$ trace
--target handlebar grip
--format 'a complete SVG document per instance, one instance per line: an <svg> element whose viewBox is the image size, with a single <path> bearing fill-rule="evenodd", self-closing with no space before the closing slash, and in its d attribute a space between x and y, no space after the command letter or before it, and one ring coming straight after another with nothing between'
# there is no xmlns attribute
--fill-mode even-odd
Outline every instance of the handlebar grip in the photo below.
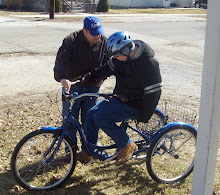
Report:
<svg viewBox="0 0 220 195"><path fill-rule="evenodd" d="M68 90L64 87L62 87L62 95L70 95L70 93L66 91Z"/></svg>
<svg viewBox="0 0 220 195"><path fill-rule="evenodd" d="M67 91L65 87L63 87L62 90L62 99L63 101L72 99L72 95L68 92Z"/></svg>

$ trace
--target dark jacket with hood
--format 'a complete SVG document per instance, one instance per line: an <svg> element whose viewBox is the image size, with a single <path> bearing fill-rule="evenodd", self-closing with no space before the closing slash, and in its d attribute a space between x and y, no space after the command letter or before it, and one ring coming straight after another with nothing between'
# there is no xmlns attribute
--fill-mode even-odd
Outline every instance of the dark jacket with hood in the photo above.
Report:
<svg viewBox="0 0 220 195"><path fill-rule="evenodd" d="M103 35L101 35L100 40L94 45L90 46L85 38L82 30L71 33L69 36L64 38L62 45L59 49L57 53L54 69L54 76L55 80L59 82L62 79L67 79L73 81L79 76L83 75L90 71L91 71L107 61L107 58L105 58L106 44L107 38ZM101 78L97 80L91 79L79 85L86 86L94 86L98 85L99 86L102 82Z"/></svg>
<svg viewBox="0 0 220 195"><path fill-rule="evenodd" d="M148 44L138 40L134 40L135 45L139 47L132 59L128 59L128 60L124 62L120 61L115 58L111 58L107 63L91 72L90 78L100 78L105 79L111 75L115 75L116 79L116 84L113 92L119 96L124 96L128 99L125 103L140 110L139 120L145 122L149 120L153 113L158 103L161 93L161 83L162 81L158 61L154 57L154 52Z"/></svg>

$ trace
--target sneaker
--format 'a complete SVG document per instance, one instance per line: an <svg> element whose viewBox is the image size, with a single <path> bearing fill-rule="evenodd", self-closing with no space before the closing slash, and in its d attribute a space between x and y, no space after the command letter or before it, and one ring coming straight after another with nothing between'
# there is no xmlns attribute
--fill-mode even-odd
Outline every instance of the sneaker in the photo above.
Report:
<svg viewBox="0 0 220 195"><path fill-rule="evenodd" d="M82 151L78 153L77 154L77 160L81 162L82 163L87 163L93 160L93 157L87 154L86 152Z"/></svg>
<svg viewBox="0 0 220 195"><path fill-rule="evenodd" d="M137 151L138 147L137 146L134 142L132 142L127 146L125 147L120 150L117 158L115 163L116 165L117 166L118 166L124 163L131 158L132 154L136 151Z"/></svg>

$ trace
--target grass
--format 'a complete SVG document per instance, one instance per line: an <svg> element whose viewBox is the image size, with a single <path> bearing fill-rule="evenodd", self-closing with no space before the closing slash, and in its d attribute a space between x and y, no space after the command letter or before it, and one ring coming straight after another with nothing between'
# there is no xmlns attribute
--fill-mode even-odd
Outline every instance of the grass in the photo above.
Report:
<svg viewBox="0 0 220 195"><path fill-rule="evenodd" d="M190 9L184 8L180 9L176 9L170 8L172 9L110 9L108 12L102 13L97 12L93 14L97 14L124 14L186 14L184 15L191 14L187 17L195 17L206 18L207 16L207 10L205 9ZM0 10L0 15L14 17L19 19L19 15L26 15L25 20L55 22L82 22L84 18L84 16L83 15L76 17L68 17L73 14L69 13L55 13L55 17L53 20L49 19L48 14L49 13L41 12L25 12L17 10L16 11L6 10ZM64 17L57 17L59 15L64 15ZM32 16L28 17L28 15L32 15ZM35 15L36 15L36 17L32 17Z"/></svg>
<svg viewBox="0 0 220 195"><path fill-rule="evenodd" d="M26 191L18 185L11 176L10 167L10 161L11 155L16 144L23 136L32 131L38 129L42 126L57 126L61 125L61 115L57 110L56 104L52 104L55 100L56 91L49 94L41 94L30 96L27 94L22 94L16 99L7 99L1 98L0 105L1 103L0 112L1 117L0 124L0 187L0 195L17 194L74 194L97 194L142 194L146 195L161 194L176 194L174 195L190 194L191 192L192 175L182 182L173 184L159 184L153 181L148 174L146 168L145 161L138 161L131 160L125 165L118 167L115 166L113 162L106 164L99 164L95 163L88 166L78 163L72 176L64 187L49 192L31 193ZM214 194L218 194L220 187L219 181L220 175L217 176L214 188ZM220 169L219 163L217 163L217 170ZM49 114L50 109L51 113Z"/></svg>
<svg viewBox="0 0 220 195"><path fill-rule="evenodd" d="M17 10L12 11L14 10L8 10L4 9L6 10L0 10L0 15L6 16L15 15L35 15L40 14L44 14L46 13L40 12L28 12Z"/></svg>
<svg viewBox="0 0 220 195"><path fill-rule="evenodd" d="M207 14L207 9L190 9L184 8L176 9L172 8L168 9L163 9L160 8L156 9L111 9L107 12L103 13L104 14L195 14L193 15L200 14ZM15 15L30 15L47 14L44 12L28 12L17 10L13 11L9 10L0 10L0 15L6 15L4 16ZM58 14L64 14L62 13L55 13L55 15ZM66 15L70 14L72 13L66 13ZM98 12L97 14L99 14Z"/></svg>
<svg viewBox="0 0 220 195"><path fill-rule="evenodd" d="M109 13L117 14L115 13L122 14L207 14L207 10L205 9L190 9L184 8L176 9L172 8L168 9L162 8L163 9L160 8L156 9L118 9L111 9L110 8Z"/></svg>

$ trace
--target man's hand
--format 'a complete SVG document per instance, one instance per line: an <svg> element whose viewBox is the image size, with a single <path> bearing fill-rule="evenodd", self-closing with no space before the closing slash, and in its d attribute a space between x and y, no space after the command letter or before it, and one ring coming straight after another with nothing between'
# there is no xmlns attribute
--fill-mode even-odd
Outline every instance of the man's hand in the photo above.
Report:
<svg viewBox="0 0 220 195"><path fill-rule="evenodd" d="M69 80L65 79L61 79L60 82L62 85L62 86L66 88L67 92L69 92L71 87L71 82Z"/></svg>

